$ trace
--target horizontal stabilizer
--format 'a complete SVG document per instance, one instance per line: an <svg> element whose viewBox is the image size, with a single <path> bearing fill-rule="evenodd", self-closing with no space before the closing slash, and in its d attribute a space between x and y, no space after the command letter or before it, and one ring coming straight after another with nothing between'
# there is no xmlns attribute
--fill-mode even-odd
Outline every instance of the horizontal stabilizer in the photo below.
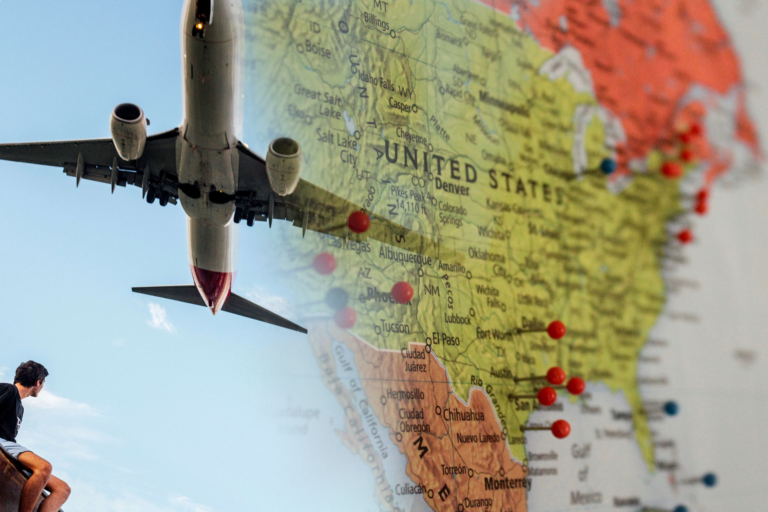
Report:
<svg viewBox="0 0 768 512"><path fill-rule="evenodd" d="M306 329L234 293L230 294L221 310L226 312L307 334ZM177 285L175 286L139 287L132 288L132 292L183 302L200 306L206 306L196 287L192 285Z"/></svg>
<svg viewBox="0 0 768 512"><path fill-rule="evenodd" d="M205 307L206 305L195 285L176 285L174 286L140 287L133 287L132 291L138 293L187 303Z"/></svg>

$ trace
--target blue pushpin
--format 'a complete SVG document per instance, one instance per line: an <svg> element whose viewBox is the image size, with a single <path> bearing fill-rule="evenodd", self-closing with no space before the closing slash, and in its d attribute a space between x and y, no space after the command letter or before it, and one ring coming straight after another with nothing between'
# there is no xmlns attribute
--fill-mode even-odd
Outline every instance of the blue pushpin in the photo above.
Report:
<svg viewBox="0 0 768 512"><path fill-rule="evenodd" d="M703 476L701 480L703 484L707 487L711 488L715 486L717 482L717 478L715 474L713 473L708 473Z"/></svg>
<svg viewBox="0 0 768 512"><path fill-rule="evenodd" d="M688 508L682 505L678 505L680 506L675 507L672 512L688 512Z"/></svg>
<svg viewBox="0 0 768 512"><path fill-rule="evenodd" d="M617 168L617 164L615 160L607 158L602 161L600 165L600 169L606 176L610 176L615 172Z"/></svg>
<svg viewBox="0 0 768 512"><path fill-rule="evenodd" d="M673 401L670 401L665 403L663 408L665 413L670 416L675 416L677 415L679 411L679 407L677 403Z"/></svg>
<svg viewBox="0 0 768 512"><path fill-rule="evenodd" d="M346 291L340 288L333 288L327 292L325 300L326 304L330 307L335 311L339 311L348 305L348 295Z"/></svg>

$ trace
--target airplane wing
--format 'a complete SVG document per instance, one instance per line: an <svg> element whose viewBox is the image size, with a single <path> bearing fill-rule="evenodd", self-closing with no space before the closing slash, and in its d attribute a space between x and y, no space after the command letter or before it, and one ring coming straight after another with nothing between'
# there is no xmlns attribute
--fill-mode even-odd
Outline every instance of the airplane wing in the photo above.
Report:
<svg viewBox="0 0 768 512"><path fill-rule="evenodd" d="M368 212L371 222L369 230L359 235L351 232L347 227L347 219L352 212L363 210L359 206L302 179L294 193L284 197L273 194L266 172L266 165L263 158L250 150L244 143L238 142L239 163L238 174L238 190L235 196L236 211L235 221L245 219L250 226L256 221L288 220L305 231L310 230L342 238L362 241L371 238L410 252L439 257L440 245L426 237L375 214ZM112 185L112 191L117 186L133 185L141 188L150 203L159 197L161 206L177 203L179 186L175 147L180 133L177 128L148 137L142 158L135 161L125 161L120 158L111 139L97 139L0 145L0 160L5 160L61 167L66 175L76 177L78 186L82 178ZM455 254L442 247L443 259L456 258Z"/></svg>
<svg viewBox="0 0 768 512"><path fill-rule="evenodd" d="M370 238L410 252L444 258L455 258L456 254L430 239L371 212L366 212L372 221L369 228L365 233L357 235L347 228L347 219L352 212L364 210L361 207L319 187L301 178L295 192L287 196L278 196L273 194L267 177L265 160L240 142L238 143L239 157L239 168L236 222L244 218L250 226L256 221L271 221L277 219L291 221L294 226L338 237L361 241Z"/></svg>
<svg viewBox="0 0 768 512"><path fill-rule="evenodd" d="M179 133L177 128L147 138L145 150L141 158L135 161L125 161L120 158L111 139L97 139L55 142L44 142L0 145L0 160L4 160L61 167L68 176L76 177L78 186L81 178L110 184L114 187L132 185L142 188L149 203L159 196L163 207L167 201L175 205L178 197L178 182L176 164L176 143Z"/></svg>

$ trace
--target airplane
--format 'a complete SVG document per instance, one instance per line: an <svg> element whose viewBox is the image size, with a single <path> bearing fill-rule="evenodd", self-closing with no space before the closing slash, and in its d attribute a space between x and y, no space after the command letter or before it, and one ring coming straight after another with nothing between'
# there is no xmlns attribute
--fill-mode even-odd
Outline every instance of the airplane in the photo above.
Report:
<svg viewBox="0 0 768 512"><path fill-rule="evenodd" d="M432 242L405 228L369 212L301 178L302 154L299 143L286 137L276 139L269 146L266 159L254 152L242 141L245 22L241 0L185 0L182 12L181 32L184 115L180 127L147 137L149 121L140 107L129 103L120 104L113 110L110 120L111 138L99 139L0 145L0 160L62 167L66 175L75 178L77 187L83 179L109 184L112 190L129 185L140 187L148 203L181 204L187 219L188 260L195 285L144 287L132 288L135 292L208 307L213 314L224 311L304 333L306 329L231 292L237 266L238 226L243 219L249 227L257 221L287 220L302 228L345 238L368 237L415 252L425 252ZM360 215L362 211L362 227L350 233L351 218Z"/></svg>

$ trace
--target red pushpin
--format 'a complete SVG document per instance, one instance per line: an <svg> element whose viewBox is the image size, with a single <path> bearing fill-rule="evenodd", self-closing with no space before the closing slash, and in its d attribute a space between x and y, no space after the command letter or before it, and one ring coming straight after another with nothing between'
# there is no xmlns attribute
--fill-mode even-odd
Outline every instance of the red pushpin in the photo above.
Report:
<svg viewBox="0 0 768 512"><path fill-rule="evenodd" d="M544 329L526 329L518 328L514 331L518 334L532 333L545 332L554 340L558 340L564 337L566 333L566 328L564 323L560 321L553 321Z"/></svg>
<svg viewBox="0 0 768 512"><path fill-rule="evenodd" d="M549 336L553 339L558 340L564 337L566 333L566 328L564 323L560 321L552 321L547 328L547 332Z"/></svg>
<svg viewBox="0 0 768 512"><path fill-rule="evenodd" d="M675 179L681 177L683 173L683 169L678 163L669 161L663 164L661 168L661 173L666 177L671 179Z"/></svg>
<svg viewBox="0 0 768 512"><path fill-rule="evenodd" d="M370 225L370 218L365 212L361 211L355 211L350 214L348 218L347 224L350 230L356 233L360 234L365 232L369 229Z"/></svg>
<svg viewBox="0 0 768 512"><path fill-rule="evenodd" d="M537 397L538 401L544 406L549 406L553 405L556 401L557 397L557 391L550 387L544 387L538 392Z"/></svg>
<svg viewBox="0 0 768 512"><path fill-rule="evenodd" d="M414 292L413 287L407 282L403 281L395 284L392 289L391 294L393 298L397 303L402 304L407 304L413 298Z"/></svg>
<svg viewBox="0 0 768 512"><path fill-rule="evenodd" d="M690 149L683 149L680 154L680 158L683 162L690 163L694 161L695 159L695 153Z"/></svg>
<svg viewBox="0 0 768 512"><path fill-rule="evenodd" d="M556 386L555 389L566 389L571 395L579 396L584 393L586 387L586 383L582 378L578 377L572 377L568 382L567 386Z"/></svg>
<svg viewBox="0 0 768 512"><path fill-rule="evenodd" d="M553 423L551 427L531 427L521 426L521 431L551 431L554 436L559 439L564 439L570 434L571 430L570 424L564 420L558 420Z"/></svg>
<svg viewBox="0 0 768 512"><path fill-rule="evenodd" d="M546 376L537 376L525 378L513 378L516 383L524 381L547 380L551 384L557 386L561 385L566 381L566 377L565 371L558 367L551 367L548 371Z"/></svg>
<svg viewBox="0 0 768 512"><path fill-rule="evenodd" d="M698 137L702 135L703 133L703 128L701 124L697 123L693 123L690 127L688 133L690 136L694 137Z"/></svg>
<svg viewBox="0 0 768 512"><path fill-rule="evenodd" d="M566 388L570 394L578 396L584 393L586 385L584 380L579 377L572 377L569 381Z"/></svg>
<svg viewBox="0 0 768 512"><path fill-rule="evenodd" d="M559 439L563 439L569 436L571 429L570 425L567 421L563 420L556 420L553 424L551 429L554 436Z"/></svg>
<svg viewBox="0 0 768 512"><path fill-rule="evenodd" d="M703 189L698 192L697 197L697 202L704 202L708 201L709 197L709 192L707 189Z"/></svg>
<svg viewBox="0 0 768 512"><path fill-rule="evenodd" d="M702 216L708 213L708 203L707 201L703 201L699 200L701 201L697 201L697 203L694 209L694 210L697 214Z"/></svg>
<svg viewBox="0 0 768 512"><path fill-rule="evenodd" d="M688 131L680 133L679 136L680 141L686 144L688 144L692 142L696 139L702 136L703 132L703 128L701 124L697 123L692 123L689 128Z"/></svg>
<svg viewBox="0 0 768 512"><path fill-rule="evenodd" d="M520 399L530 400L531 399L537 399L541 404L541 405L549 407L555 403L557 398L557 394L556 390L550 387L544 387L535 395L508 395L509 400Z"/></svg>
<svg viewBox="0 0 768 512"><path fill-rule="evenodd" d="M321 275L328 275L334 272L336 268L337 264L335 257L331 254L327 252L324 252L319 254L314 258L312 266L317 273Z"/></svg>
<svg viewBox="0 0 768 512"><path fill-rule="evenodd" d="M334 314L334 320L338 327L345 329L349 329L353 327L356 323L356 314L355 310L348 306L341 309Z"/></svg>
<svg viewBox="0 0 768 512"><path fill-rule="evenodd" d="M678 240L683 244L688 244L694 241L694 236L690 229L686 229L682 231L677 235Z"/></svg>

